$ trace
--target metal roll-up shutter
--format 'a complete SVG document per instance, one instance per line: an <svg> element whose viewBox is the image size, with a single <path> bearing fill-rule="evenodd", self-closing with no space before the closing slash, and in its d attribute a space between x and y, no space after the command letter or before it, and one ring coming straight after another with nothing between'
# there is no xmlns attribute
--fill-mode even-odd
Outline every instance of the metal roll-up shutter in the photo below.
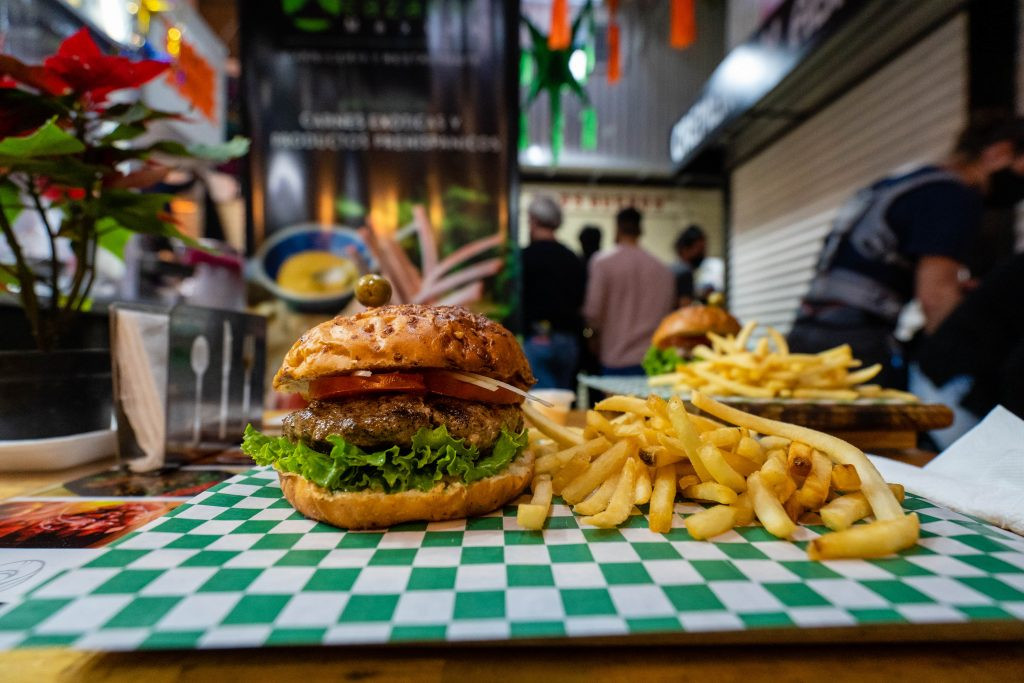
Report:
<svg viewBox="0 0 1024 683"><path fill-rule="evenodd" d="M729 291L731 311L742 321L754 319L788 332L799 301L807 288L823 239L838 208L855 190L902 167L943 160L966 118L966 22L963 15L957 15L794 130L733 172L729 266Z"/></svg>

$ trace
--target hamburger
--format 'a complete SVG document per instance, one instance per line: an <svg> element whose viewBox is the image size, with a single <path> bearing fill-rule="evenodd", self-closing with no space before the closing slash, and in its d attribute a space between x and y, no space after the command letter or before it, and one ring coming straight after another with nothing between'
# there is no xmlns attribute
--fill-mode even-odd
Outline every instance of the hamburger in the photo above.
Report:
<svg viewBox="0 0 1024 683"><path fill-rule="evenodd" d="M259 464L276 467L284 496L295 508L308 517L348 529L380 528L412 520L437 521L488 513L518 496L532 479L533 455L529 450L521 405L527 389L535 383L530 366L513 334L500 325L458 306L385 305L322 323L303 334L286 355L272 383L276 389L301 394L309 404L284 418L281 437L269 437L248 426L241 448Z"/></svg>
<svg viewBox="0 0 1024 683"><path fill-rule="evenodd" d="M723 336L736 334L742 329L737 320L720 306L693 304L681 308L667 315L661 322L652 337L652 345L644 357L643 366L648 375L654 375L675 372L678 364L688 362L694 349L699 345L710 345L709 333Z"/></svg>

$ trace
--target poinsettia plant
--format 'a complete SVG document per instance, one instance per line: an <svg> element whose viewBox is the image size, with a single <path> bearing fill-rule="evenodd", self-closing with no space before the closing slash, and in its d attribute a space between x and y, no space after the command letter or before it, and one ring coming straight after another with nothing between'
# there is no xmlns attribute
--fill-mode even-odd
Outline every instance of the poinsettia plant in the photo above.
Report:
<svg viewBox="0 0 1024 683"><path fill-rule="evenodd" d="M0 286L17 293L39 350L52 350L77 314L89 305L98 248L121 256L125 242L135 232L188 240L165 211L172 196L140 191L161 181L176 163L188 158L220 162L246 153L249 141L239 137L221 145L184 145L176 141L142 142L151 122L181 116L153 109L140 102L111 97L112 93L140 87L167 71L169 63L104 55L85 28L68 38L42 65L28 65L10 56L0 55L0 231L8 244L8 262L0 261ZM14 225L23 211L35 212L49 244L48 258L32 258L21 243ZM74 256L64 269L58 244L67 241Z"/></svg>

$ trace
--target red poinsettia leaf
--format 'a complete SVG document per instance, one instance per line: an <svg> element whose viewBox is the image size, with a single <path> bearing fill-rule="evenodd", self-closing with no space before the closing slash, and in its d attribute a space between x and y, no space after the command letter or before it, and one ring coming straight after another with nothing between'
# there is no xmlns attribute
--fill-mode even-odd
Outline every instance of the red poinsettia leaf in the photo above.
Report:
<svg viewBox="0 0 1024 683"><path fill-rule="evenodd" d="M85 60L92 59L103 55L93 39L88 29L83 27L74 34L70 36L61 43L56 54L57 57L73 59L78 58Z"/></svg>
<svg viewBox="0 0 1024 683"><path fill-rule="evenodd" d="M136 87L144 84L152 80L167 70L171 66L167 63L155 60L143 60L136 62L130 62L130 81L126 87Z"/></svg>
<svg viewBox="0 0 1024 683"><path fill-rule="evenodd" d="M57 53L45 61L45 69L51 75L67 82L74 91L86 97L94 103L100 103L113 91L128 88L136 88L151 80L168 68L166 63L153 60L134 61L127 57L107 56L101 52L86 29L82 29L62 43Z"/></svg>
<svg viewBox="0 0 1024 683"><path fill-rule="evenodd" d="M58 95L65 93L68 89L68 85L60 78L43 67L27 65L8 55L0 55L0 73L3 83L0 87L15 87L20 84L28 86L41 92Z"/></svg>

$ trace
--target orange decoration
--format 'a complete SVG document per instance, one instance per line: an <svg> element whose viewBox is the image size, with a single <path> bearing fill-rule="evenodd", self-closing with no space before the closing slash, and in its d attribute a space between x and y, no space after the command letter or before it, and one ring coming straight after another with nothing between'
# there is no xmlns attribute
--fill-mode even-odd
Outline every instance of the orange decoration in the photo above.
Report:
<svg viewBox="0 0 1024 683"><path fill-rule="evenodd" d="M607 79L609 83L614 83L618 82L621 76L620 61L620 38L619 27L617 23L609 23L607 31L608 53Z"/></svg>
<svg viewBox="0 0 1024 683"><path fill-rule="evenodd" d="M552 50L565 50L570 47L571 39L571 31L569 23L569 13L568 0L554 0L552 7L551 26L548 41L548 47Z"/></svg>
<svg viewBox="0 0 1024 683"><path fill-rule="evenodd" d="M694 0L671 0L670 11L670 44L672 48L681 49L688 47L696 40L696 22Z"/></svg>
<svg viewBox="0 0 1024 683"><path fill-rule="evenodd" d="M216 80L216 73L212 66L195 50L187 42L180 42L180 50L171 72L168 73L167 79L170 85L181 94L184 99L212 122L217 123Z"/></svg>

